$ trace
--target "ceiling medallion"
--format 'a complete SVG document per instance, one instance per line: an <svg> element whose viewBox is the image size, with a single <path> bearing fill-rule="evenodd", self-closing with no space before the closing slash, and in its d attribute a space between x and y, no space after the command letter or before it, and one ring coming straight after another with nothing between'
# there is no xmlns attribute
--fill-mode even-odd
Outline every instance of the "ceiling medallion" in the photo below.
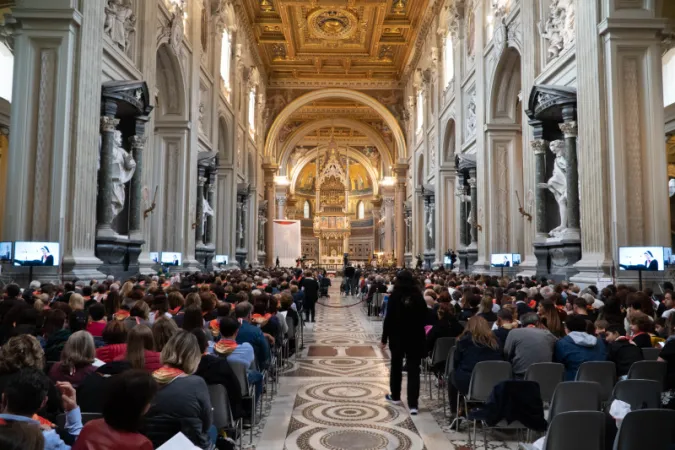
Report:
<svg viewBox="0 0 675 450"><path fill-rule="evenodd" d="M349 11L344 9L318 9L309 14L307 21L312 34L317 38L331 40L340 40L350 38L357 30L358 19L356 15Z"/></svg>

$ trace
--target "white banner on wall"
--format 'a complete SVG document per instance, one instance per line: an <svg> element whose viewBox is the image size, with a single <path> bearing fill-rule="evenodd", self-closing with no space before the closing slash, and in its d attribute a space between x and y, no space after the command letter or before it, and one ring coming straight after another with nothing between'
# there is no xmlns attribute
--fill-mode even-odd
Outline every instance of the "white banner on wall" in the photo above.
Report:
<svg viewBox="0 0 675 450"><path fill-rule="evenodd" d="M296 259L302 256L301 251L301 222L298 220L274 220L273 226L274 244L274 254L272 260L276 262L278 256L281 267L295 267L296 263Z"/></svg>

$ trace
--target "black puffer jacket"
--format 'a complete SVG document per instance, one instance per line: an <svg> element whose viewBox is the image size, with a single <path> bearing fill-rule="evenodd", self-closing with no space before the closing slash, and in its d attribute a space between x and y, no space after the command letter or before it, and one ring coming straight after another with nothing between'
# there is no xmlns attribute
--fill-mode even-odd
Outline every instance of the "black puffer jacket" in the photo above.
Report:
<svg viewBox="0 0 675 450"><path fill-rule="evenodd" d="M179 377L167 385L161 387L145 417L143 433L152 441L154 448L158 448L180 431L196 446L202 449L209 449L213 448L207 433L212 423L212 408L206 383L203 378L194 375Z"/></svg>

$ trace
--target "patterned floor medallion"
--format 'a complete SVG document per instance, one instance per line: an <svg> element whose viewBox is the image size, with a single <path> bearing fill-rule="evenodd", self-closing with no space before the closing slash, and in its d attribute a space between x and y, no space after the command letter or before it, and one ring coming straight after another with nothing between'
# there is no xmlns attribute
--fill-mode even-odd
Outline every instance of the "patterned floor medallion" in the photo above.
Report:
<svg viewBox="0 0 675 450"><path fill-rule="evenodd" d="M443 405L438 399L436 388L433 388L433 399L429 398L427 389L423 385L420 400L421 414L414 419L409 414L407 407L391 405L383 398L389 391L389 355L378 347L382 330L382 321L367 317L363 304L339 309L339 305L352 305L356 302L350 297L341 297L334 286L330 299L324 300L327 306L317 305L315 323L307 323L304 332L304 348L285 365L280 384L280 395L273 405L270 417L266 419L268 429L264 430L256 448L262 450L465 450L470 449L466 425L458 432L449 429L449 421L443 414ZM500 435L497 441L491 433L486 450L508 450L517 448L517 443L508 436ZM405 398L405 376L403 397ZM479 448L483 448L481 438Z"/></svg>

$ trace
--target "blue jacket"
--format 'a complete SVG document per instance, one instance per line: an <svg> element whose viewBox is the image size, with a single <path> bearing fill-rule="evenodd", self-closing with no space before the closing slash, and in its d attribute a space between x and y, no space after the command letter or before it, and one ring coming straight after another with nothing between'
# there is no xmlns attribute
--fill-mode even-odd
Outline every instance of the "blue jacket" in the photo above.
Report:
<svg viewBox="0 0 675 450"><path fill-rule="evenodd" d="M83 427L81 419L81 415L80 408L78 407L65 414L66 415L65 430L72 436L78 436ZM42 431L45 441L44 450L70 450L70 446L65 444L57 432L54 429L48 430L43 429ZM36 424L40 423L28 417L9 414L0 414L0 418L8 421L27 422Z"/></svg>
<svg viewBox="0 0 675 450"><path fill-rule="evenodd" d="M564 364L565 368L565 381L574 381L579 368L582 363L589 361L605 361L607 358L607 351L605 345L602 340L584 332L575 331L570 333L563 338L557 341L554 352L554 362L558 362Z"/></svg>
<svg viewBox="0 0 675 450"><path fill-rule="evenodd" d="M475 344L470 335L466 335L456 342L453 365L454 369L453 376L455 386L463 395L468 393L470 381L474 367L480 362L487 361L499 361L503 360L501 351L484 346Z"/></svg>
<svg viewBox="0 0 675 450"><path fill-rule="evenodd" d="M239 330L235 341L240 345L247 342L253 347L256 359L258 371L262 371L265 370L269 364L270 358L270 351L268 343L261 329L245 321L244 321Z"/></svg>

